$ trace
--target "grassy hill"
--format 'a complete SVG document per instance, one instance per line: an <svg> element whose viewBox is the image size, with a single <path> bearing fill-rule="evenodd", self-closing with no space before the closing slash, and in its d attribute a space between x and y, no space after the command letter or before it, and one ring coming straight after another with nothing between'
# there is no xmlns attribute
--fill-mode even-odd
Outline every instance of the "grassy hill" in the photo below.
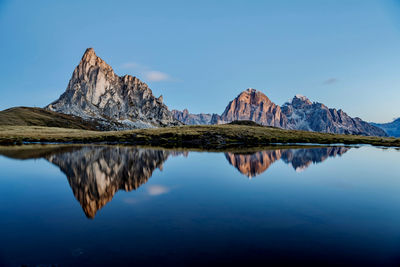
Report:
<svg viewBox="0 0 400 267"><path fill-rule="evenodd" d="M66 128L88 130L96 130L96 123L89 123L80 118L75 116L58 113L46 110L41 108L21 107L15 107L1 111L0 112L0 126L36 126L53 127Z"/></svg>
<svg viewBox="0 0 400 267"><path fill-rule="evenodd" d="M204 149L227 148L245 148L270 145L271 144L291 144L295 143L302 144L369 144L379 146L389 146L400 147L400 139L396 138L344 135L300 131L286 130L272 127L227 124L223 125L207 125L185 126L147 129L143 129L124 131L116 131L104 132L50 127L28 126L0 126L0 144L20 144L25 142L86 143L115 143L169 147L195 148Z"/></svg>

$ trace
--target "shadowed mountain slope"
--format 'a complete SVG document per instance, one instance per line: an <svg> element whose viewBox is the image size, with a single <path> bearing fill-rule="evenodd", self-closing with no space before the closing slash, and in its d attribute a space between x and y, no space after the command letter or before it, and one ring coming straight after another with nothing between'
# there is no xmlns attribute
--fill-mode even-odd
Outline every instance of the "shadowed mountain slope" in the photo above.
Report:
<svg viewBox="0 0 400 267"><path fill-rule="evenodd" d="M309 131L330 133L375 136L388 136L383 130L364 121L359 118L353 118L340 109L329 108L322 103L312 102L306 97L301 95L296 95L291 102L285 103L282 107L282 111L285 115L288 121L287 128L289 129L304 130Z"/></svg>
<svg viewBox="0 0 400 267"><path fill-rule="evenodd" d="M373 125L380 128L386 132L389 136L398 137L400 137L400 118L398 118L393 121L394 122L386 123L370 123Z"/></svg>

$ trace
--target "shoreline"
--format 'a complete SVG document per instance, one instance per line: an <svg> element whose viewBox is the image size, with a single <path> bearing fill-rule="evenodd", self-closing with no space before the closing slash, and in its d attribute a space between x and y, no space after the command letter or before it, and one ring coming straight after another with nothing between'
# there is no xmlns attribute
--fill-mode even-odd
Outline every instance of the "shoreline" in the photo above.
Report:
<svg viewBox="0 0 400 267"><path fill-rule="evenodd" d="M113 131L105 132L51 127L33 126L0 126L0 145L52 144L105 144L147 146L156 146L168 148L196 148L200 149L247 148L268 146L291 145L334 145L338 146L347 145L368 145L386 147L400 147L400 138L332 134L292 130L287 130L271 127L240 125L225 125L211 125L185 126L119 131Z"/></svg>

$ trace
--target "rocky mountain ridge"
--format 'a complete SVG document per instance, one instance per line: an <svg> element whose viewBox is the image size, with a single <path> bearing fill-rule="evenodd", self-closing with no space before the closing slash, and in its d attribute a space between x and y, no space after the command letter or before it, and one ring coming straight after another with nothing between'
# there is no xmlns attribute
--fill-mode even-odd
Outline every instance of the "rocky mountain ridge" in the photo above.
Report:
<svg viewBox="0 0 400 267"><path fill-rule="evenodd" d="M213 114L199 113L201 114L192 114L186 109L182 110L184 111L174 110L171 111L175 119L176 119L188 125L208 125L212 124L211 121L212 123Z"/></svg>
<svg viewBox="0 0 400 267"><path fill-rule="evenodd" d="M211 115L211 119L209 123L208 120L211 114L208 114L206 123L199 123L202 122L199 118L195 124L223 124L238 120L250 120L265 126L272 126L287 129L342 134L350 134L372 136L387 136L385 131L358 118L353 118L349 116L341 109L337 110L333 108L329 108L322 103L312 102L306 97L301 95L296 95L291 102L285 103L282 107L274 103L263 93L254 89L249 88L238 95L234 100L230 101L225 110L221 115L215 114ZM187 110L184 112L175 111L174 115L176 119L180 120L186 124L194 124L192 120L188 120L184 118L192 118L198 116L188 113Z"/></svg>
<svg viewBox="0 0 400 267"><path fill-rule="evenodd" d="M121 77L115 74L112 68L104 61L96 55L93 48L88 48L85 52L79 64L75 69L65 92L61 95L59 99L47 106L46 109L62 113L78 116L86 120L94 120L99 122L107 128L115 130L180 125L181 123L176 120L163 102L162 96L156 98L147 84L141 81L136 77L126 75Z"/></svg>
<svg viewBox="0 0 400 267"><path fill-rule="evenodd" d="M376 136L386 136L386 133L379 128L372 125L358 118L353 118L349 116L341 109L337 110L333 108L329 108L321 103L315 102L311 102L306 96L296 95L291 102L285 103L282 107L282 111L288 120L287 129L303 130L308 131L331 133Z"/></svg>

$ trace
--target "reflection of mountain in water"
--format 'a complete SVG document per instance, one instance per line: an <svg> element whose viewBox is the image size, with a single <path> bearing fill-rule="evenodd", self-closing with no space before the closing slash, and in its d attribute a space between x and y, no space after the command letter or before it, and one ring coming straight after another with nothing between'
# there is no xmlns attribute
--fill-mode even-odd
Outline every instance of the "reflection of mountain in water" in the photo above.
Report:
<svg viewBox="0 0 400 267"><path fill-rule="evenodd" d="M145 149L140 149L132 147L116 146L48 146L32 147L28 146L15 149L0 149L0 154L8 157L21 159L38 158L45 158L52 163L58 166L66 176L76 198L80 203L87 217L94 218L97 211L109 202L118 190L130 191L135 190L147 182L156 168L162 169L163 164L169 156L176 156L181 155L188 156L188 152ZM235 167L243 174L249 177L253 177L264 172L276 161L281 159L286 163L291 165L297 171L305 169L312 163L319 163L330 157L343 154L351 148L345 147L322 147L318 148L294 149L279 149L262 151L251 154L225 153L228 162Z"/></svg>
<svg viewBox="0 0 400 267"><path fill-rule="evenodd" d="M342 155L350 149L349 147L322 147L320 148L292 149L287 149L269 150L258 152L251 154L245 154L225 153L225 156L230 164L234 166L243 174L249 177L253 177L264 172L277 160L281 159L286 163L291 165L297 171L301 171L307 168L312 163L321 163L329 157L334 157L337 155Z"/></svg>
<svg viewBox="0 0 400 267"><path fill-rule="evenodd" d="M243 174L249 177L253 177L262 173L268 169L275 161L280 159L282 155L281 154L281 150L266 150L268 151L263 151L251 154L245 154L225 153L225 156L229 163L234 166Z"/></svg>
<svg viewBox="0 0 400 267"><path fill-rule="evenodd" d="M311 163L320 163L324 161L329 157L335 157L338 155L340 156L347 152L350 148L348 147L322 147L324 148L301 149L295 149L285 150L282 155L282 159L286 164L291 164L293 168L297 171L301 171L306 169Z"/></svg>
<svg viewBox="0 0 400 267"><path fill-rule="evenodd" d="M66 175L70 185L76 198L80 203L87 217L94 218L96 212L112 199L115 193L119 190L131 191L136 189L147 181L152 175L153 171L157 168L162 169L162 165L168 157L169 152L161 150L154 150L140 149L125 147L98 147L84 147L73 151L47 156L48 160L59 167Z"/></svg>

